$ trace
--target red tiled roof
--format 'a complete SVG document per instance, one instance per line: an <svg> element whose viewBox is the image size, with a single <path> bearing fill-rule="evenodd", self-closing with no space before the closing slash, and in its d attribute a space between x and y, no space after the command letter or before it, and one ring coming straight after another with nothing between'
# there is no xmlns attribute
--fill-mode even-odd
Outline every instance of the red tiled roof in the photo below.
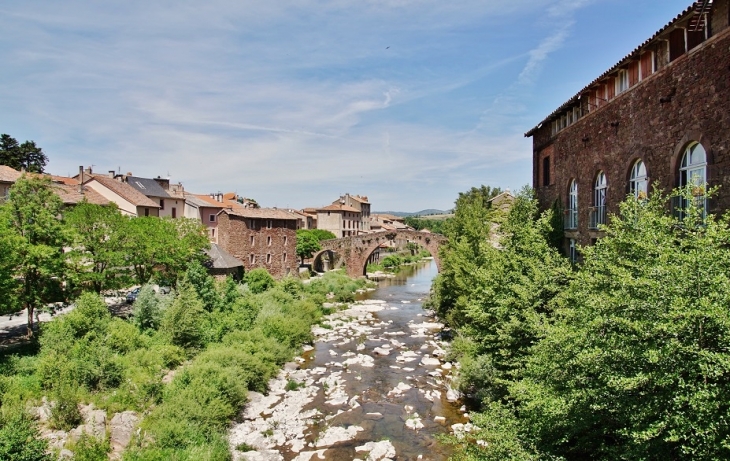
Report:
<svg viewBox="0 0 730 461"><path fill-rule="evenodd" d="M360 213L360 210L358 210L352 207L340 204L341 203L333 203L333 204L320 208L317 209L318 213L320 211L342 211Z"/></svg>
<svg viewBox="0 0 730 461"><path fill-rule="evenodd" d="M191 195L201 201L205 202L207 207L216 208L224 208L230 205L230 204L223 202L219 202L214 198L209 195L201 194L186 194Z"/></svg>
<svg viewBox="0 0 730 461"><path fill-rule="evenodd" d="M141 206L153 208L160 208L159 204L149 198L126 183L118 181L107 176L95 175L90 180L85 183L87 185L95 181L107 188L119 196L136 206Z"/></svg>
<svg viewBox="0 0 730 461"><path fill-rule="evenodd" d="M298 220L297 216L287 211L278 209L268 208L246 208L239 206L240 207L226 208L219 213L226 213L231 215L249 218L291 220Z"/></svg>

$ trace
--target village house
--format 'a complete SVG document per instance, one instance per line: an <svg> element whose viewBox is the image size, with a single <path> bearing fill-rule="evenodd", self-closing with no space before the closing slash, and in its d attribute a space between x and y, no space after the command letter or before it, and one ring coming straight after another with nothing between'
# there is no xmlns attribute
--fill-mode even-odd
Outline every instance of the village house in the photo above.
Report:
<svg viewBox="0 0 730 461"><path fill-rule="evenodd" d="M367 196L353 195L346 193L345 195L341 196L339 200L333 203L339 203L356 209L360 214L359 233L370 233L370 228L371 206L368 200Z"/></svg>
<svg viewBox="0 0 730 461"><path fill-rule="evenodd" d="M182 184L170 184L169 178L162 178L158 175L157 178L145 178L133 176L129 172L125 175L115 175L115 179L127 184L159 205L158 217L168 217L173 219L184 216L185 197Z"/></svg>
<svg viewBox="0 0 730 461"><path fill-rule="evenodd" d="M718 212L730 209L730 80L727 76L730 65L730 19L729 0L696 2L562 105L524 135L533 139L533 183L541 209L547 209L557 202L564 208L565 249L574 260L576 244L589 244L602 236L600 228L628 195L642 198L655 187L667 192L677 187L692 186L706 211ZM723 186L711 201L703 196L706 186ZM679 199L671 204L677 213L684 206Z"/></svg>
<svg viewBox="0 0 730 461"><path fill-rule="evenodd" d="M264 268L273 276L279 278L290 275L297 275L298 261L296 255L296 242L297 216L286 211L273 208L252 208L228 202L229 206L220 210L216 217L218 231L217 236L218 245L224 250L243 262L245 270L249 271L255 268Z"/></svg>
<svg viewBox="0 0 730 461"><path fill-rule="evenodd" d="M115 177L114 171L110 171L108 175L94 174L91 168L86 169L80 168L80 174L72 178L81 182L84 188L93 190L108 200L115 203L124 215L136 217L145 216L159 216L160 209L160 205L137 190L126 183Z"/></svg>
<svg viewBox="0 0 730 461"><path fill-rule="evenodd" d="M74 178L44 174L28 173L35 176L42 176L50 179L52 189L61 199L65 206L73 206L85 200L89 203L101 205L107 205L111 202L93 190L84 188ZM10 188L23 174L23 173L5 165L0 165L0 200L7 198Z"/></svg>
<svg viewBox="0 0 730 461"><path fill-rule="evenodd" d="M317 209L317 228L332 232L338 238L361 234L361 215L360 211L353 207L337 202L330 205Z"/></svg>

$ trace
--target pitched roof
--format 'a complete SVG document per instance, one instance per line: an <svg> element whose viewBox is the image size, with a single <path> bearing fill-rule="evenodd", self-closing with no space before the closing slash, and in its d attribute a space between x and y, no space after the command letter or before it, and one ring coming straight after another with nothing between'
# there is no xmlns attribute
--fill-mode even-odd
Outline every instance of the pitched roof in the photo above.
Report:
<svg viewBox="0 0 730 461"><path fill-rule="evenodd" d="M694 4L693 4L680 13L672 20L628 54L617 63L587 85L567 101L542 120L540 123L524 134L525 137L530 137L545 123L553 119L556 115L575 103L585 92L622 66L626 64L626 62L640 54L644 47L657 38L661 34L685 17L689 13L694 11Z"/></svg>
<svg viewBox="0 0 730 461"><path fill-rule="evenodd" d="M360 213L360 210L358 210L352 207L338 203L333 203L333 204L320 208L317 209L318 213L320 211L344 211L349 212Z"/></svg>
<svg viewBox="0 0 730 461"><path fill-rule="evenodd" d="M236 216L248 218L290 220L298 220L297 216L287 211L273 208L246 208L239 206L240 207L225 208L219 213L225 213Z"/></svg>
<svg viewBox="0 0 730 461"><path fill-rule="evenodd" d="M153 208L160 208L159 204L153 201L146 196L135 189L128 184L108 177L109 176L95 175L84 184L87 184L96 181L124 199L136 206L141 206Z"/></svg>
<svg viewBox="0 0 730 461"><path fill-rule="evenodd" d="M368 200L367 196L351 195L350 197L355 200L362 203L369 203Z"/></svg>
<svg viewBox="0 0 730 461"><path fill-rule="evenodd" d="M93 189L85 187L82 192L78 192L78 185L73 185L62 183L53 183L51 186L56 194L61 198L64 204L69 205L75 205L84 201L84 199L89 203L100 205L109 205L111 202Z"/></svg>
<svg viewBox="0 0 730 461"><path fill-rule="evenodd" d="M185 197L186 201L197 207L222 208L226 208L228 205L225 203L219 202L213 198L208 195L196 194L187 194L186 192Z"/></svg>
<svg viewBox="0 0 730 461"><path fill-rule="evenodd" d="M137 177L131 176L127 176L125 180L130 186L146 196L160 197L165 198L171 198L170 194L156 181L154 179Z"/></svg>
<svg viewBox="0 0 730 461"><path fill-rule="evenodd" d="M205 251L211 260L212 268L217 269L225 269L243 266L243 262L224 250L218 245L212 242L210 249Z"/></svg>
<svg viewBox="0 0 730 461"><path fill-rule="evenodd" d="M13 183L19 179L22 173L8 166L4 165L0 165L0 182L11 182Z"/></svg>

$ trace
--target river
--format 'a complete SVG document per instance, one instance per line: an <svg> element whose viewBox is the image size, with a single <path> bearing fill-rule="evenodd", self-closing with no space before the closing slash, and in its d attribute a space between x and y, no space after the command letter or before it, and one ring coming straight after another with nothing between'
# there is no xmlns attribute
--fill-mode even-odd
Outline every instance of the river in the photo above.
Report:
<svg viewBox="0 0 730 461"><path fill-rule="evenodd" d="M427 297L437 265L432 261L406 267L396 277L382 280L376 290L364 294L348 309L329 316L329 320L313 330L318 339L313 347L298 358L299 366L288 366L283 375L272 382L268 396L253 393L239 423L232 428L229 436L235 459L256 460L350 460L355 459L448 460L449 447L441 444L435 436L451 432L452 425L459 427L467 422L459 402L448 399L446 386L453 370L437 358L444 354L443 345L436 339L441 326L422 309L422 300Z"/></svg>

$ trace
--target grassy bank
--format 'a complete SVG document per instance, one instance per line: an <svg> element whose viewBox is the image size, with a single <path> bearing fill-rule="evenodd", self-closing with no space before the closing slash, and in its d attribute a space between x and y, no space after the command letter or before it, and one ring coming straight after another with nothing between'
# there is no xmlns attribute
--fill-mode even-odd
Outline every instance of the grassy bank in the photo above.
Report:
<svg viewBox="0 0 730 461"><path fill-rule="evenodd" d="M382 272L396 272L400 266L416 263L432 255L426 250L421 250L416 254L412 254L411 252L403 253L394 253L387 256L379 263L367 264L367 273Z"/></svg>

